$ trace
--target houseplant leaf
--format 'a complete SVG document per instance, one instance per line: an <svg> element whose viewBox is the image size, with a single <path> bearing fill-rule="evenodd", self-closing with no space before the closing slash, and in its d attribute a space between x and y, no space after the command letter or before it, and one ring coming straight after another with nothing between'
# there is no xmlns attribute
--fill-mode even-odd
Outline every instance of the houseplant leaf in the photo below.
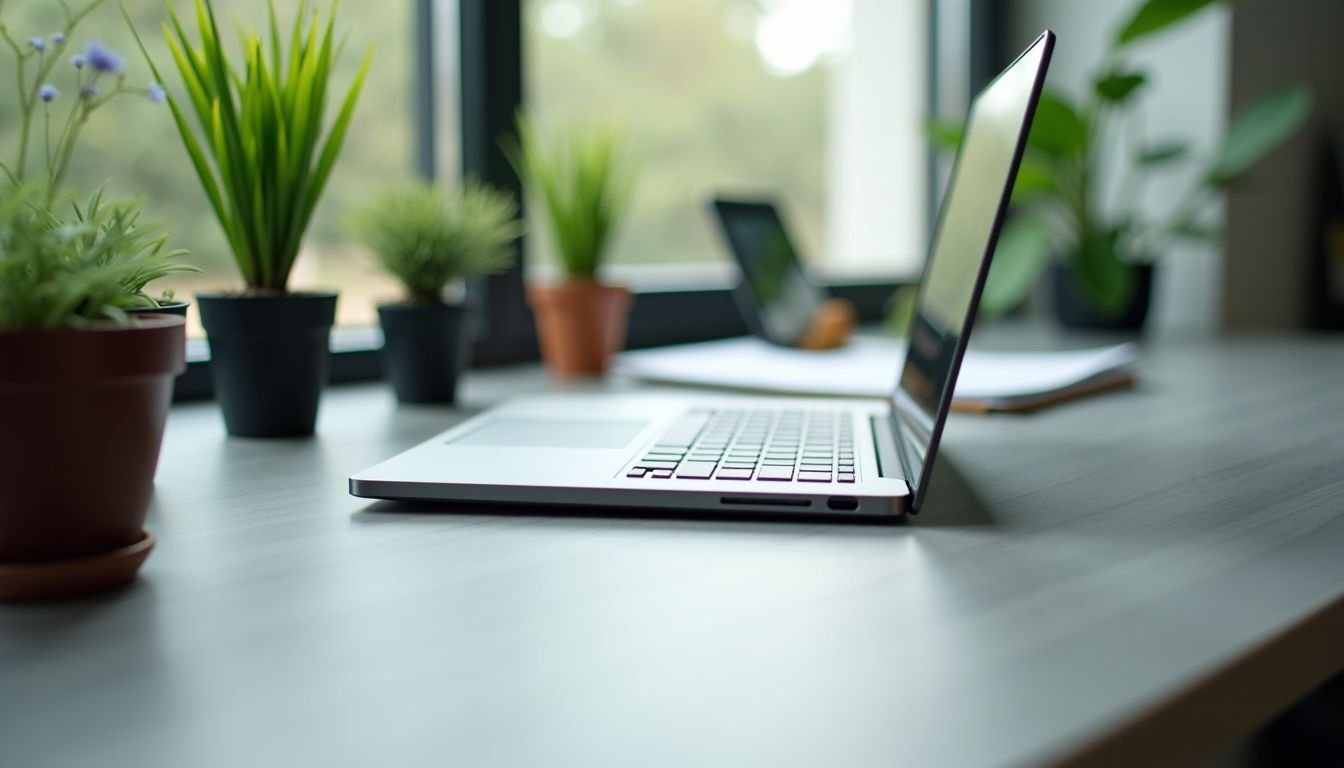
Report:
<svg viewBox="0 0 1344 768"><path fill-rule="evenodd" d="M1025 157L1020 165L1012 196L1013 203L1024 203L1059 194L1059 186L1055 172L1047 166L1033 161Z"/></svg>
<svg viewBox="0 0 1344 768"><path fill-rule="evenodd" d="M1115 40L1115 47L1123 46L1162 30L1186 18L1219 0L1148 0L1135 13L1126 24L1122 26Z"/></svg>
<svg viewBox="0 0 1344 768"><path fill-rule="evenodd" d="M1133 294L1134 286L1133 268L1119 259L1117 248L1120 232L1118 228L1088 234L1080 242L1074 263L1076 274L1087 294L1103 312L1116 313L1122 310Z"/></svg>
<svg viewBox="0 0 1344 768"><path fill-rule="evenodd" d="M1126 73L1110 72L1095 82L1096 93L1104 99L1113 102L1122 103L1129 99L1147 80L1146 75L1139 73Z"/></svg>
<svg viewBox="0 0 1344 768"><path fill-rule="evenodd" d="M1038 281L1049 259L1053 233L1046 221L1029 214L1019 214L1008 220L1001 234L991 264L980 306L980 312L987 317L1001 316L1022 305Z"/></svg>
<svg viewBox="0 0 1344 768"><path fill-rule="evenodd" d="M1069 156L1079 152L1086 142L1087 124L1070 102L1062 96L1047 90L1041 94L1028 140L1031 147L1053 156Z"/></svg>
<svg viewBox="0 0 1344 768"><path fill-rule="evenodd" d="M1244 172L1287 139L1301 127L1311 111L1312 97L1308 89L1300 85L1273 91L1263 96L1240 113L1234 120L1221 146L1212 159L1207 177L1213 184L1225 184Z"/></svg>
<svg viewBox="0 0 1344 768"><path fill-rule="evenodd" d="M1142 151L1135 159L1140 166L1154 167L1168 164L1178 161L1188 155L1190 148L1189 143L1184 141L1170 141L1153 145Z"/></svg>

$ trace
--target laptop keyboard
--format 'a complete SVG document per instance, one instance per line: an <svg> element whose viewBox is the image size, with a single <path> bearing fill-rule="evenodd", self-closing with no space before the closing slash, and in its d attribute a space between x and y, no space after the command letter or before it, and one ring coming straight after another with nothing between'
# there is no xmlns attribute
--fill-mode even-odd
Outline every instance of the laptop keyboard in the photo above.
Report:
<svg viewBox="0 0 1344 768"><path fill-rule="evenodd" d="M844 412L801 410L692 410L681 416L627 471L626 477L656 480L718 480L774 482L855 483L856 472L852 422Z"/></svg>

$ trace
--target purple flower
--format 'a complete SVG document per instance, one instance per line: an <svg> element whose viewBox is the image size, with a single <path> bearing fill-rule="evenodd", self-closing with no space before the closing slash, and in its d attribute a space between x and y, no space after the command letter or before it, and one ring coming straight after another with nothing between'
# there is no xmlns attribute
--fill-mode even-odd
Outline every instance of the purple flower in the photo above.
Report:
<svg viewBox="0 0 1344 768"><path fill-rule="evenodd" d="M62 32L53 33L50 37L50 41L52 45L62 45L65 41L65 36Z"/></svg>
<svg viewBox="0 0 1344 768"><path fill-rule="evenodd" d="M38 90L38 95L42 101L48 103L59 97L59 91L53 84L43 84Z"/></svg>
<svg viewBox="0 0 1344 768"><path fill-rule="evenodd" d="M91 41L86 45L85 54L87 62L91 68L100 73L120 74L125 64L124 58L114 50L96 41Z"/></svg>
<svg viewBox="0 0 1344 768"><path fill-rule="evenodd" d="M43 38L36 36L28 37L28 45L32 48L39 52L45 52L47 48L47 43Z"/></svg>
<svg viewBox="0 0 1344 768"><path fill-rule="evenodd" d="M147 94L150 101L156 104L162 104L166 102L167 96L165 89L159 83L151 83L147 89Z"/></svg>
<svg viewBox="0 0 1344 768"><path fill-rule="evenodd" d="M92 84L81 86L80 93L81 98L90 99L96 97L99 92L97 87Z"/></svg>
<svg viewBox="0 0 1344 768"><path fill-rule="evenodd" d="M70 62L76 69L80 69L82 70L87 63L87 57L83 54L76 54L70 57Z"/></svg>

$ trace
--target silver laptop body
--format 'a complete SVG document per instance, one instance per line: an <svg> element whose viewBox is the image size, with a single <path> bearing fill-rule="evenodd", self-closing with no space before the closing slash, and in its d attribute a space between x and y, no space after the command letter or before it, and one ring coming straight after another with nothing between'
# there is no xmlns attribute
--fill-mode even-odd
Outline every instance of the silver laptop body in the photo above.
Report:
<svg viewBox="0 0 1344 768"><path fill-rule="evenodd" d="M918 291L904 367L888 400L854 400L672 392L553 394L515 398L348 479L352 496L383 499L553 505L773 517L795 515L889 519L921 508L955 382L1051 55L1055 36L1047 30L974 99Z"/></svg>

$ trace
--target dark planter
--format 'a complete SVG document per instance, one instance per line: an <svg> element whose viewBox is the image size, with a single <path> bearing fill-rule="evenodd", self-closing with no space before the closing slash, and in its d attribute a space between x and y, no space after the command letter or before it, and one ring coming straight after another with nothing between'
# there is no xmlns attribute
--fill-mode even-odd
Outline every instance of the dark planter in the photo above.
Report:
<svg viewBox="0 0 1344 768"><path fill-rule="evenodd" d="M185 369L184 319L173 317L140 318L134 326L96 325L88 328L0 332L0 424L4 424L4 439L0 441L0 599L29 599L71 596L116 586L131 579L153 543L144 526L175 375Z"/></svg>
<svg viewBox="0 0 1344 768"><path fill-rule="evenodd" d="M1133 332L1141 331L1147 318L1152 294L1153 264L1142 264L1131 267L1134 275L1134 290L1128 303L1117 312L1108 314L1096 307L1081 284L1071 265L1055 263L1050 266L1052 292L1056 315L1063 326L1070 329Z"/></svg>
<svg viewBox="0 0 1344 768"><path fill-rule="evenodd" d="M328 378L330 329L335 319L336 293L309 293L278 296L252 296L209 294L197 295L197 302L210 347L212 380L229 434L237 436L256 437L304 436L313 434L321 392Z"/></svg>
<svg viewBox="0 0 1344 768"><path fill-rule="evenodd" d="M382 355L385 374L391 382L398 400L408 403L454 403L460 371L465 367L470 353L466 307L459 305L423 304L391 304L379 306L378 311L385 340Z"/></svg>
<svg viewBox="0 0 1344 768"><path fill-rule="evenodd" d="M171 315L175 316L186 317L189 306L189 302L172 302L172 303L155 307L150 307L133 309L128 313L136 316L157 315Z"/></svg>

